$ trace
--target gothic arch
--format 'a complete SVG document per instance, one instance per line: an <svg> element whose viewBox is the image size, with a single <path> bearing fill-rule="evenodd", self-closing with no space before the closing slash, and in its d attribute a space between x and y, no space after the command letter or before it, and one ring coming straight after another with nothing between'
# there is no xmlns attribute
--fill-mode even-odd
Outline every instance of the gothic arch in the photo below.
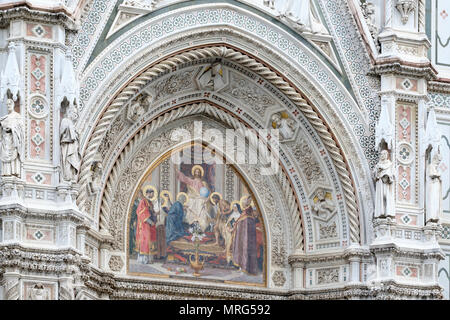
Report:
<svg viewBox="0 0 450 320"><path fill-rule="evenodd" d="M170 71L178 63L188 63L193 60L208 57L208 50L194 49L191 45L201 37L206 44L200 46L205 49L217 45L217 39L219 35L225 36L220 44L226 47L237 63L243 62L244 67L249 67L253 62L260 63L256 68L262 68L261 76L275 85L294 102L301 104L300 109L307 115L317 131L322 135L328 150L339 164L337 168L346 189L348 205L353 212L351 221L353 230L352 241L359 241L360 233L363 232L363 243L367 240L363 229L357 231L360 219L364 225L368 223L372 208L372 197L373 187L366 178L369 174L368 164L364 158L364 154L354 136L349 132L351 125L327 95L325 89L311 83L312 76L308 78L294 70L292 75L284 75L280 78L281 70L286 70L291 62L289 57L280 56L266 50L262 45L258 44L245 33L222 26L207 32L197 30L175 35L165 43L157 47L146 47L132 59L127 59L126 63L112 73L115 78L109 78L110 85L98 93L97 100L91 97L78 124L89 130L84 130L90 134L83 137L83 145L87 158L95 149L95 144L102 140L98 135L99 131L106 130L108 126L104 121L113 119L110 111L99 111L107 109L99 107L92 109L89 105L103 106L111 103L106 97L115 96L115 103L121 104L127 102L137 94L137 88L150 79ZM93 65L102 61L100 55L84 73L85 80L89 78L93 71ZM81 183L86 176L86 172L89 161L86 157ZM156 61L152 53L163 52L168 53L163 57L159 57ZM96 125L89 121L87 117L93 117L101 122ZM182 46L182 42L190 48L179 51L173 49ZM105 56L115 48L109 46L101 56ZM254 55L242 49L244 41L246 49L254 53ZM316 59L315 64L324 65L320 60ZM124 89L127 83L132 90ZM119 97L118 91L123 92ZM361 192L355 193L356 188ZM333 123L333 127L326 124ZM115 108L120 109L119 104Z"/></svg>
<svg viewBox="0 0 450 320"><path fill-rule="evenodd" d="M170 59L173 61L162 63L149 70L146 75L143 76L144 78L153 73L154 75L158 74L158 71L163 74L167 71L167 69L171 70L174 65L174 61L182 62L186 57L189 57L185 62L190 59L207 58L209 53L210 56L219 55L220 57L221 51L225 52L228 50L230 56L237 60L246 62L248 66L252 67L263 75L268 75L271 82L283 88L287 94L294 98L303 110L302 111L307 112L310 121L313 120L313 125L320 128L322 137L326 137L328 151L332 151L335 156L337 152L339 152L334 141L331 137L323 123L311 107L306 104L304 99L298 94L288 87L286 83L278 76L252 59L234 51L233 49L217 48L212 48L203 50L201 49L190 52L183 57L177 56ZM125 102L130 100L138 91L138 87L134 86L135 91L125 90L126 94L121 94L113 105L116 110L113 112L117 112ZM131 88L136 83L145 84L142 80L138 79L132 83ZM95 152L95 144L91 143L90 144L89 148ZM85 164L84 169L88 168L89 161L85 159ZM109 121L115 117L108 115L105 119ZM99 127L105 129L103 132L108 128L100 123ZM93 140L99 143L102 138ZM358 224L353 220L353 227ZM341 155L338 154L338 158L342 159ZM83 182L83 172L82 174L81 182ZM349 198L354 199L354 196L349 196ZM83 194L81 194L81 198L83 201ZM355 227L353 230L355 236ZM89 149L86 154L89 154ZM104 114L107 115L108 111ZM357 238L357 235L353 240Z"/></svg>

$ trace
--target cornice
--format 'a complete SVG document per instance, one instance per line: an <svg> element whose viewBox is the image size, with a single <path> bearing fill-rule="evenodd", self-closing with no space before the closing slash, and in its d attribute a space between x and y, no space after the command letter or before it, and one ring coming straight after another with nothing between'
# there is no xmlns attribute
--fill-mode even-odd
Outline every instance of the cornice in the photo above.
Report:
<svg viewBox="0 0 450 320"><path fill-rule="evenodd" d="M0 28L6 28L11 21L19 19L44 23L51 23L61 25L66 29L73 31L78 30L79 26L72 18L69 12L63 7L51 8L44 8L34 7L26 1L17 3L2 5L0 3Z"/></svg>
<svg viewBox="0 0 450 320"><path fill-rule="evenodd" d="M374 66L371 70L369 74L373 75L377 75L392 74L401 75L409 77L414 76L412 77L424 78L427 80L435 80L437 77L437 71L430 62L422 63L418 63L406 61L399 58L379 58Z"/></svg>

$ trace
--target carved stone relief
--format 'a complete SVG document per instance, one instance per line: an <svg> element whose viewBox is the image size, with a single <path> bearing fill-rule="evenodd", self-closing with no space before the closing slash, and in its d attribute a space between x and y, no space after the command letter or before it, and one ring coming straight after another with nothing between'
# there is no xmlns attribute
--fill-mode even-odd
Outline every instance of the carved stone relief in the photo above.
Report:
<svg viewBox="0 0 450 320"><path fill-rule="evenodd" d="M258 86L247 79L233 72L230 72L230 86L223 90L223 94L227 94L236 99L244 103L260 116L263 118L268 108L273 107L277 105L276 101L272 98Z"/></svg>
<svg viewBox="0 0 450 320"><path fill-rule="evenodd" d="M326 181L325 176L319 163L315 157L313 151L307 142L303 139L299 139L299 141L294 144L290 144L292 152L295 157L299 162L299 166L302 170L302 172L310 186L314 183L322 183Z"/></svg>
<svg viewBox="0 0 450 320"><path fill-rule="evenodd" d="M272 280L274 284L278 287L283 287L286 281L286 279L285 275L283 271L275 271L272 276Z"/></svg>
<svg viewBox="0 0 450 320"><path fill-rule="evenodd" d="M316 272L317 280L317 284L319 285L335 283L339 282L339 268L325 268L323 269L318 269Z"/></svg>

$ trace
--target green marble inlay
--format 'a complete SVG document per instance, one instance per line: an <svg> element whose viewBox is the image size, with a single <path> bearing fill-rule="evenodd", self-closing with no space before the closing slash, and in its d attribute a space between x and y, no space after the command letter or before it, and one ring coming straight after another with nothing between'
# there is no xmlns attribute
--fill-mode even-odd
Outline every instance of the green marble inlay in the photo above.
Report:
<svg viewBox="0 0 450 320"><path fill-rule="evenodd" d="M260 10L235 0L192 0L187 2L177 3L151 12L135 20L111 35L107 40L106 37L111 27L118 12L118 7L123 1L117 2L107 23L85 67L85 70L99 54L109 45L123 34L142 22L168 12L178 9L194 5L216 3L220 4L227 3L243 8L278 26L287 32L320 57L321 61L325 63L345 87L356 101L356 99L349 81L338 54L337 57L338 62L343 74L341 74L325 56L308 41L296 32L275 18L265 13ZM337 52L333 41L331 41L332 47L335 52ZM316 7L323 20L323 17L320 8Z"/></svg>

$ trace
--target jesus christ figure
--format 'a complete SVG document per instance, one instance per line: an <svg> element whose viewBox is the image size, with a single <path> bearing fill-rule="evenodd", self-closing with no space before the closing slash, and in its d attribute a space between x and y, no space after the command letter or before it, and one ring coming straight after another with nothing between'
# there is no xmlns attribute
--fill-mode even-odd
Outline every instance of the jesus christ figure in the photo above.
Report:
<svg viewBox="0 0 450 320"><path fill-rule="evenodd" d="M185 205L186 209L186 215L185 219L188 224L191 224L197 221L204 232L212 220L211 219L208 213L208 197L210 193L207 182L203 180L204 170L200 165L194 165L191 171L193 178L188 177L178 170L177 171L177 179L186 184L188 189L188 195L189 199Z"/></svg>

